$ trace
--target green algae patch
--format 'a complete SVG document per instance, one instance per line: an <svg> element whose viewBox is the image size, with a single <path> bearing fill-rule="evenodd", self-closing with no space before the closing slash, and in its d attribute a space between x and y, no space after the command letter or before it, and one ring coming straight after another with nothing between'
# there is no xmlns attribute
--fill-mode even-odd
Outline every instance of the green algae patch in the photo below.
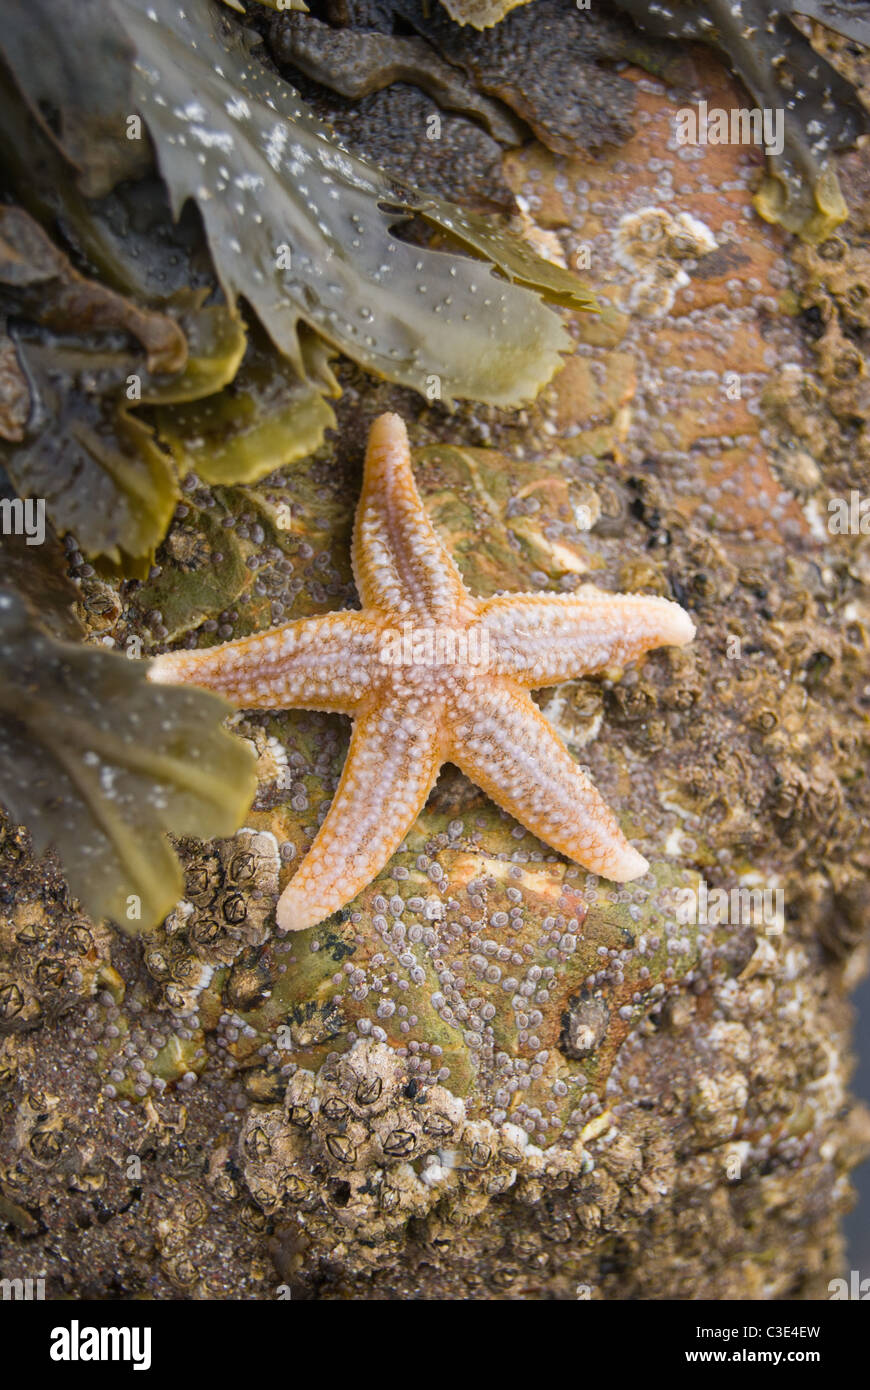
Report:
<svg viewBox="0 0 870 1390"><path fill-rule="evenodd" d="M191 402L218 392L234 379L245 354L247 338L244 322L240 316L221 303L204 304L207 291L203 289L196 291L183 291L172 297L168 307L179 320L184 331L188 351L183 370L170 378L153 376L143 382L140 398L143 404L162 405Z"/></svg>
<svg viewBox="0 0 870 1390"><path fill-rule="evenodd" d="M215 614L229 607L247 587L250 577L238 542L231 531L221 526L219 518L210 510L190 508L183 522L178 523L166 541L161 554L174 563L137 593L137 603L141 611L155 609L161 612L168 641L176 640Z"/></svg>
<svg viewBox="0 0 870 1390"><path fill-rule="evenodd" d="M548 523L562 516L575 514L581 503L579 488L560 471L550 470L539 461L515 460L493 449L465 448L438 444L414 451L414 464L428 511L473 593L485 598L503 590L527 590L533 572L557 585L567 575L581 576L599 563L580 544L554 540L547 534Z"/></svg>
<svg viewBox="0 0 870 1390"><path fill-rule="evenodd" d="M111 1044L103 1043L96 1048L98 1055L95 1065L105 1072L111 1098L135 1102L143 1100L146 1091L151 1091L156 1081L158 1091L178 1083L189 1084L185 1079L202 1074L206 1062L205 1033L199 1029L184 1028L184 1035L172 1031L159 1049L152 1048L147 1060L147 1082L140 1079L144 1072L144 1062L140 1062L142 1070L128 1066L123 1051L126 1046L136 1047L131 1038L136 1030L136 1019L131 1015L113 1010L105 1015L111 1017L114 1029ZM125 1064L121 1066L119 1060L123 1055Z"/></svg>
<svg viewBox="0 0 870 1390"><path fill-rule="evenodd" d="M243 1067L258 1064L264 1042L274 1047L273 1063L318 1070L333 1053L344 1053L356 1037L368 1037L417 1056L475 1111L479 1104L511 1115L516 1105L542 1109L553 1118L554 1133L568 1122L585 1096L591 1119L604 1105L606 1083L622 1044L647 1013L658 1009L698 963L697 928L677 921L674 892L695 882L693 875L659 862L645 881L626 890L603 884L554 855L514 860L517 842L510 820L490 806L461 820L445 811L425 810L390 865L353 903L317 928L267 942L260 959L270 978L268 999L238 1017L253 1032L239 1037L230 1050Z"/></svg>

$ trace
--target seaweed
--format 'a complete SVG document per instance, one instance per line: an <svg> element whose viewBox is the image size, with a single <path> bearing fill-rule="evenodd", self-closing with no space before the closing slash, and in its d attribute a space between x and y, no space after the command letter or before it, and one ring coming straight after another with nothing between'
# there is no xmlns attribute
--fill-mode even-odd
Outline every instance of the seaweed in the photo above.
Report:
<svg viewBox="0 0 870 1390"><path fill-rule="evenodd" d="M786 6L771 6L764 0L708 0L704 3L649 4L649 0L616 0L642 29L660 37L698 40L723 51L760 108L784 112L784 146L781 154L769 154L770 171L753 200L760 215L811 242L821 241L849 215L829 155L850 146L870 129L870 119L853 87L812 46L791 20Z"/></svg>
<svg viewBox="0 0 870 1390"><path fill-rule="evenodd" d="M106 650L59 640L39 628L22 598L12 589L0 589L0 799L13 817L28 827L38 854L53 845L61 858L71 888L91 916L111 918L130 933L155 927L183 893L181 868L165 832L209 838L234 833L247 811L256 787L255 760L249 748L220 727L228 708L222 700L204 692L149 684L145 664Z"/></svg>
<svg viewBox="0 0 870 1390"><path fill-rule="evenodd" d="M169 446L180 470L193 472L204 482L218 484L253 483L286 464L292 464L312 453L322 444L326 429L335 427L335 415L325 399L324 390L337 397L340 388L327 367L331 351L321 338L303 331L301 347L307 377L300 377L289 362L279 356L260 332L252 334L244 360L230 384L220 393L197 397L188 403L160 408L152 414L159 438Z"/></svg>
<svg viewBox="0 0 870 1390"><path fill-rule="evenodd" d="M137 338L147 354L147 368L159 375L183 372L188 357L187 339L176 321L164 314L142 309L115 292L80 275L27 213L14 206L0 209L0 303L16 320L6 336L5 352L8 405L2 454L10 477L22 495L44 499L54 523L62 530L79 529L86 549L120 561L122 550L133 556L148 552L159 541L171 516L178 490L170 460L155 442L152 430L128 416L121 391L139 357L117 346L126 339ZM76 345L36 331L34 324L80 336Z"/></svg>
<svg viewBox="0 0 870 1390"><path fill-rule="evenodd" d="M163 537L179 496L178 477L195 469L206 482L250 482L316 449L335 417L324 396L339 392L328 366L329 346L304 330L305 380L259 336L250 345L244 319L221 302L206 303L208 288L176 291L165 303L166 313L142 309L125 297L79 274L23 209L0 207L0 306L8 309L13 324L0 338L0 437L16 447L0 447L9 475L22 495L43 498L56 528L74 532L81 547L139 574ZM146 361L127 343L136 337L147 351ZM133 410L154 407L136 418ZM38 333L36 323L55 332Z"/></svg>
<svg viewBox="0 0 870 1390"><path fill-rule="evenodd" d="M16 77L16 82L42 132L76 169L78 187L85 196L100 197L121 180L139 177L151 160L144 143L128 138L127 118L134 109L131 92L132 45L104 0L75 0L74 4L59 5L57 0L29 0L16 6L0 28L0 51Z"/></svg>
<svg viewBox="0 0 870 1390"><path fill-rule="evenodd" d="M91 555L102 555L136 573L136 558L149 556L166 531L180 493L171 457L159 445L152 429L132 416L123 395L125 381L136 371L137 359L123 350L43 338L29 325L19 325L12 338L30 390L31 408L24 441L0 448L0 458L20 495L42 499L57 530L74 533L82 549Z"/></svg>
<svg viewBox="0 0 870 1390"><path fill-rule="evenodd" d="M844 37L861 44L866 47L870 47L870 19L864 6L863 12L854 4L836 3L836 0L793 0L792 8L794 12L814 20Z"/></svg>
<svg viewBox="0 0 870 1390"><path fill-rule="evenodd" d="M507 406L531 398L554 373L571 342L558 320L529 289L576 308L591 308L591 297L573 276L453 206L409 188L346 152L301 103L293 89L251 57L244 33L205 0L192 0L183 11L168 0L132 0L118 12L138 51L136 94L177 216L190 197L200 209L220 283L231 305L242 295L253 306L275 344L305 376L298 326L304 322L363 366L387 378L449 401L455 395ZM392 235L392 227L415 213L487 259L489 264L409 244Z"/></svg>
<svg viewBox="0 0 870 1390"><path fill-rule="evenodd" d="M135 182L123 182L100 198L85 198L71 175L69 163L33 116L17 87L13 72L6 73L0 61L0 159L7 188L14 191L14 200L54 235L61 235L79 263L119 292L159 304L181 290L216 286L198 216L193 208L177 223L173 222L165 186L154 169ZM139 144L151 154L147 139Z"/></svg>
<svg viewBox="0 0 870 1390"><path fill-rule="evenodd" d="M30 394L27 381L16 353L15 346L7 331L6 316L0 318L0 439L12 442L20 442L24 437L26 424L30 410Z"/></svg>
<svg viewBox="0 0 870 1390"><path fill-rule="evenodd" d="M162 313L142 309L113 291L79 274L36 222L21 207L0 206L0 283L10 312L19 313L45 326L69 332L124 332L137 339L146 350L148 371L159 374L179 372L186 364L187 343L177 323Z"/></svg>
<svg viewBox="0 0 870 1390"><path fill-rule="evenodd" d="M469 25L478 30L488 29L500 23L511 11L529 4L531 0L441 0L444 8L453 20L459 25Z"/></svg>
<svg viewBox="0 0 870 1390"><path fill-rule="evenodd" d="M629 19L598 5L595 14L582 14L566 0L538 0L501 18L497 28L481 33L452 21L439 5L431 6L424 0L391 0L396 13L435 46L445 60L461 69L476 89L502 102L527 124L541 142L554 152L577 158L608 144L623 144L634 132L635 85L612 68L616 61L634 62L678 85L685 78L687 65L676 47L640 34ZM299 19L294 25L303 32L311 22Z"/></svg>
<svg viewBox="0 0 870 1390"><path fill-rule="evenodd" d="M22 495L42 498L57 529L74 532L85 551L134 568L136 559L151 554L164 534L179 494L176 463L160 444L152 426L130 413L139 402L164 406L218 393L235 375L246 349L244 322L220 303L204 304L207 289L178 291L170 301L171 314L145 309L103 285L79 274L33 219L19 207L1 207L0 212L0 304L11 320L0 342L0 435L9 444L0 451L9 475ZM129 343L135 338L146 352L146 361ZM53 331L40 334L35 324Z"/></svg>
<svg viewBox="0 0 870 1390"><path fill-rule="evenodd" d="M32 546L25 530L5 529L0 552L0 588L10 588L39 615L41 625L56 638L80 641L85 633L74 608L81 599L81 593L68 574L69 562L63 547L50 525L46 524L42 544ZM0 507L12 517L24 510L0 467Z"/></svg>
<svg viewBox="0 0 870 1390"><path fill-rule="evenodd" d="M259 3L267 7L281 12L296 11L308 13L308 7L304 0L258 0ZM223 0L223 3L243 16L247 13L241 0Z"/></svg>
<svg viewBox="0 0 870 1390"><path fill-rule="evenodd" d="M492 137L510 146L521 145L530 137L527 126L511 114L507 107L482 95L457 67L439 56L425 38L352 29L335 29L313 18L293 13L281 16L272 27L269 40L270 51L277 62L289 64L315 82L356 101L396 83L411 84L427 94L443 110L454 110L479 121Z"/></svg>
<svg viewBox="0 0 870 1390"><path fill-rule="evenodd" d="M391 179L346 153L285 84L248 53L253 37L207 0L186 6L132 0L127 6L83 6L54 115L20 66L34 41L31 20L14 20L2 51L13 80L0 84L0 144L9 182L22 206L3 208L0 223L0 458L21 495L43 498L57 531L74 533L83 552L143 576L179 499L179 475L193 468L206 482L251 482L317 448L335 419L327 398L339 394L327 361L335 346L391 380L415 386L430 399L466 395L503 404L532 396L555 371L571 340L538 295L573 308L595 307L575 277L477 216ZM138 102L151 133L162 173L111 186L134 168L115 161L110 146ZM420 247L393 237L392 226L415 216L437 227L441 237L472 256ZM54 55L66 10L56 0L41 0L38 9ZM251 304L276 347L249 342L239 299ZM87 89L94 53L105 67L87 123ZM72 248L73 263L46 233L48 227ZM138 138L137 171L152 143Z"/></svg>

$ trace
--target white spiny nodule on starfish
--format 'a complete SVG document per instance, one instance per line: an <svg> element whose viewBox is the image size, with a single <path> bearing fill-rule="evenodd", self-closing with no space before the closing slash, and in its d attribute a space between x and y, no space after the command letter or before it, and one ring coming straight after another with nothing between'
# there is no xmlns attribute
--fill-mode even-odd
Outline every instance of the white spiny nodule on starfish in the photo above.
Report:
<svg viewBox="0 0 870 1390"><path fill-rule="evenodd" d="M149 668L151 680L193 684L221 694L241 708L299 708L347 713L354 721L349 750L334 801L308 852L277 904L277 923L284 932L312 927L346 904L379 873L402 842L436 782L441 765L449 760L540 839L588 869L620 883L639 877L649 864L627 841L610 810L530 697L529 691L628 661L659 645L683 645L694 637L694 625L681 606L659 597L609 594L589 588L572 595L504 594L483 601L470 594L426 513L414 481L405 426L396 414L384 414L374 422L370 434L353 541L353 567L362 609L309 618L210 649L160 655Z"/></svg>

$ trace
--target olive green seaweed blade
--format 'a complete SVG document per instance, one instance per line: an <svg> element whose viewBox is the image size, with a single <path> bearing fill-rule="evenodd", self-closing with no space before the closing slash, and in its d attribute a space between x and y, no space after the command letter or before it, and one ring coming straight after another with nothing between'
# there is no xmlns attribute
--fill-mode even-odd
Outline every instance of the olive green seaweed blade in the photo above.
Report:
<svg viewBox="0 0 870 1390"><path fill-rule="evenodd" d="M532 399L558 368L572 343L557 315L529 285L560 303L574 302L565 271L538 258L518 242L512 252L503 236L487 238L482 225L414 190L403 189L380 170L351 155L303 104L295 90L248 51L255 39L210 0L190 0L182 7L169 0L129 0L114 7L137 51L136 98L151 136L176 217L191 197L199 208L220 282L230 304L244 296L275 343L302 375L305 371L298 330L303 322L366 369L446 402L458 396L508 407ZM486 258L481 260L403 242L392 229L418 211ZM589 296L578 283L575 295L585 304Z"/></svg>
<svg viewBox="0 0 870 1390"><path fill-rule="evenodd" d="M575 310L599 312L595 297L572 271L537 254L526 241L508 232L501 231L482 215L457 208L446 200L397 184L404 192L406 204L424 219L446 231L460 243L495 265L511 282L542 294L548 302Z"/></svg>
<svg viewBox="0 0 870 1390"><path fill-rule="evenodd" d="M337 396L340 390L329 368L329 358L335 355L329 346L306 330L301 345L307 375L301 378L289 361L276 352L261 328L252 334L246 354L232 382L219 392L191 401L163 406L152 415L159 437L170 449L181 474L192 471L204 482L229 485L255 482L277 469L311 455L323 442L325 431L336 426L335 415L324 396Z"/></svg>
<svg viewBox="0 0 870 1390"><path fill-rule="evenodd" d="M244 819L257 785L253 751L220 727L228 708L221 699L197 690L149 684L145 664L99 648L58 641L35 626L23 601L9 590L0 591L0 799L14 819L28 827L38 853L53 845L59 855L71 888L91 916L112 918L128 931L147 930L161 920L182 895L182 874L165 832L206 838L231 835Z"/></svg>

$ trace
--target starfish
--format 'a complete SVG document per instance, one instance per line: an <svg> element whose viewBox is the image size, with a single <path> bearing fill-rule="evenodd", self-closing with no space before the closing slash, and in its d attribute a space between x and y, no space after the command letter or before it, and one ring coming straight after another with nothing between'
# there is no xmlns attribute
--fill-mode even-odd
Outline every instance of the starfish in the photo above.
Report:
<svg viewBox="0 0 870 1390"><path fill-rule="evenodd" d="M450 760L497 803L554 849L611 880L625 882L644 874L650 865L626 840L614 816L531 698L529 691L630 660L659 645L683 645L694 637L694 626L682 607L661 597L610 594L588 587L570 595L504 593L482 601L471 594L429 519L415 485L405 425L396 414L384 414L371 427L353 539L352 564L362 608L308 618L213 648L157 656L148 670L152 681L191 683L221 694L243 709L296 707L349 714L354 719L351 741L335 798L309 850L277 904L278 929L294 932L317 924L346 904L377 875L405 838L436 782L442 764Z"/></svg>

